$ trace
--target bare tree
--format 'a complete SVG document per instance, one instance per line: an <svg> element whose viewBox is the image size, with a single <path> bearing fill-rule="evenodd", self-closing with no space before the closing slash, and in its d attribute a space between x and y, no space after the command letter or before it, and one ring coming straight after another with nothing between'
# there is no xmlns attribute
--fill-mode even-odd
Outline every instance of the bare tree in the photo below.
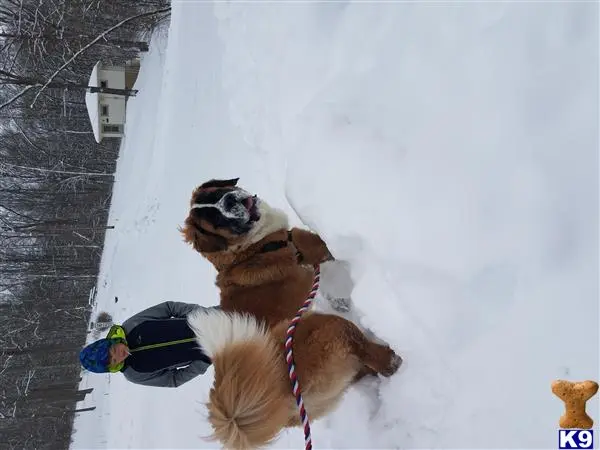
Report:
<svg viewBox="0 0 600 450"><path fill-rule="evenodd" d="M142 37L168 12L168 4L160 0L140 0L135 2L75 0L0 0L0 103L5 105L0 112L0 306L0 448L46 448L48 435L53 435L53 447L68 447L74 416L81 413L92 414L94 406L78 409L77 404L88 392L79 389L81 370L77 355L88 335L91 307L88 301L90 290L96 285L104 238L114 227L107 223L119 140L105 140L99 144L93 139L84 96L91 88L87 82L92 68L100 59L121 65L144 50Z"/></svg>

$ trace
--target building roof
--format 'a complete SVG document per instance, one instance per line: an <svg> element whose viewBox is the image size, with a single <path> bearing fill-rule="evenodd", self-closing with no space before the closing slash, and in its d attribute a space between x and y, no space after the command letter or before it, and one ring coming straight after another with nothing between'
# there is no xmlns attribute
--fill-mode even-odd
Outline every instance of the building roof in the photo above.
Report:
<svg viewBox="0 0 600 450"><path fill-rule="evenodd" d="M85 95L85 101L94 136L95 140L99 143L101 142L100 127L99 100L99 93L92 93L88 91ZM88 86L99 87L98 72L102 61L98 61L92 70L88 84Z"/></svg>

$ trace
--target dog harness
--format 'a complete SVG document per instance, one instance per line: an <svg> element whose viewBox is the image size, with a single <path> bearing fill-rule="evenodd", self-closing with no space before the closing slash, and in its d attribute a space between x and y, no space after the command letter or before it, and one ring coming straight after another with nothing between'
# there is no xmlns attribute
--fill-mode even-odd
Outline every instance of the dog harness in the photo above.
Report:
<svg viewBox="0 0 600 450"><path fill-rule="evenodd" d="M290 243L293 245L292 235L292 231L288 229L287 236L287 240L283 240L273 241L267 243L261 248L260 253L266 253L276 251L283 248L287 247ZM303 256L300 251L296 247L296 256L298 264L303 262Z"/></svg>

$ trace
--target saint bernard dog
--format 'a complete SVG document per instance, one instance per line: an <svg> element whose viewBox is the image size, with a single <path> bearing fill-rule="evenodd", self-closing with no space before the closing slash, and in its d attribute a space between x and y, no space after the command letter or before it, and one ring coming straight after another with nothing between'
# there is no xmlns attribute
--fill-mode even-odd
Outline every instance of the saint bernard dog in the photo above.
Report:
<svg viewBox="0 0 600 450"><path fill-rule="evenodd" d="M290 321L307 298L313 283L314 265L334 260L327 246L317 234L298 228L289 229L287 216L281 211L270 207L265 201L237 186L238 178L227 180L209 180L193 190L189 213L180 230L186 242L213 264L217 272L216 284L220 291L220 309L197 310L188 316L188 323L195 332L198 344L213 362L215 377L207 405L213 433L211 438L232 449L251 449L263 447L274 440L283 428L302 425L288 376L284 343ZM403 361L388 345L372 341L353 323L340 316L309 311L305 313L296 328L293 346L295 365L307 411L311 419L322 417L334 408L349 386L366 375L392 376Z"/></svg>

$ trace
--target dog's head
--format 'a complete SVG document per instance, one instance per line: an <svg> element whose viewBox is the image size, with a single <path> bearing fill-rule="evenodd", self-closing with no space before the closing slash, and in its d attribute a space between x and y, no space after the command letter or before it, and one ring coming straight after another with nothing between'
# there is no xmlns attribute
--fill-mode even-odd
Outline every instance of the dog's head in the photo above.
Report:
<svg viewBox="0 0 600 450"><path fill-rule="evenodd" d="M214 179L204 183L194 190L190 202L190 211L181 230L185 241L191 244L199 252L208 253L222 251L247 239L254 229L258 226L262 213L260 209L261 200L237 186L238 178L223 180Z"/></svg>

